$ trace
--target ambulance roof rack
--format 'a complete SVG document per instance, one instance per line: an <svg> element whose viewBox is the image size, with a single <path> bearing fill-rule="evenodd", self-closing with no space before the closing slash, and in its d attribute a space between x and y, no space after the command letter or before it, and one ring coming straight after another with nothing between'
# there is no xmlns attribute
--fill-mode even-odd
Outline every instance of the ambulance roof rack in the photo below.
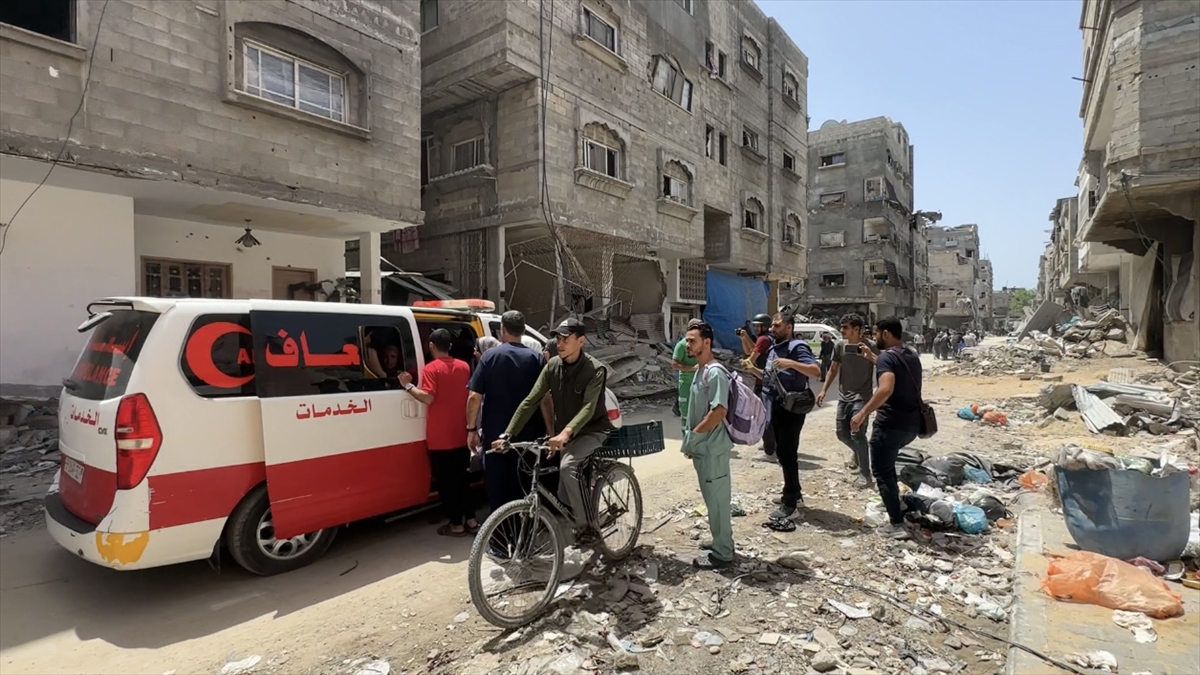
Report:
<svg viewBox="0 0 1200 675"><path fill-rule="evenodd" d="M484 299L452 299L448 300L428 300L414 301L413 307L453 309L464 310L473 312L494 313L495 309L495 303Z"/></svg>

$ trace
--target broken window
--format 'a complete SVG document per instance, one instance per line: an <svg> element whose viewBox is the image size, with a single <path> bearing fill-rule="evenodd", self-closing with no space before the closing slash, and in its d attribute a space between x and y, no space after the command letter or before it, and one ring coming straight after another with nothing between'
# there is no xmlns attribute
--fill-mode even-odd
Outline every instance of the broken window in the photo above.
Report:
<svg viewBox="0 0 1200 675"><path fill-rule="evenodd" d="M584 10L584 27L586 35L600 44L613 53L617 53L617 29L612 25L600 18L590 10L585 8Z"/></svg>
<svg viewBox="0 0 1200 675"><path fill-rule="evenodd" d="M420 5L420 12L421 30L424 32L436 28L439 24L439 0L421 0Z"/></svg>
<svg viewBox="0 0 1200 675"><path fill-rule="evenodd" d="M694 0L674 0L676 4L677 4L690 14L694 9Z"/></svg>
<svg viewBox="0 0 1200 675"><path fill-rule="evenodd" d="M882 217L863 219L863 242L868 243L886 241L889 239L890 229L890 225L887 219Z"/></svg>
<svg viewBox="0 0 1200 675"><path fill-rule="evenodd" d="M822 248L843 247L845 244L845 235L844 231L837 231L835 232L825 232L820 234L820 245Z"/></svg>
<svg viewBox="0 0 1200 675"><path fill-rule="evenodd" d="M947 303L945 302L940 302L939 304L939 308L942 309L948 308L947 307Z"/></svg>
<svg viewBox="0 0 1200 675"><path fill-rule="evenodd" d="M864 262L864 282L869 285L887 285L889 278L886 261L882 260L868 260Z"/></svg>
<svg viewBox="0 0 1200 675"><path fill-rule="evenodd" d="M483 138L480 137L467 141L455 144L452 149L452 171L456 172L472 168L483 164Z"/></svg>
<svg viewBox="0 0 1200 675"><path fill-rule="evenodd" d="M975 251L972 249L967 249L965 252L967 258L974 258Z"/></svg>
<svg viewBox="0 0 1200 675"><path fill-rule="evenodd" d="M747 35L742 38L742 59L745 64L756 70L760 70L761 50L756 41Z"/></svg>
<svg viewBox="0 0 1200 675"><path fill-rule="evenodd" d="M837 153L835 154L821 156L820 161L820 166L821 168L845 165L846 163L845 153Z"/></svg>
<svg viewBox="0 0 1200 675"><path fill-rule="evenodd" d="M757 133L746 128L743 128L743 146L751 149L758 153L759 150L759 137Z"/></svg>
<svg viewBox="0 0 1200 675"><path fill-rule="evenodd" d="M433 155L433 136L425 136L423 140L421 148L421 186L428 184L430 176L432 176L432 170L430 162Z"/></svg>
<svg viewBox="0 0 1200 675"><path fill-rule="evenodd" d="M706 125L705 136L705 154L706 158L712 159L716 157L716 145L717 141L715 128L710 125Z"/></svg>
<svg viewBox="0 0 1200 675"><path fill-rule="evenodd" d="M718 54L718 76L723 79L726 78L727 70L728 55L721 50Z"/></svg>
<svg viewBox="0 0 1200 675"><path fill-rule="evenodd" d="M662 196L673 201L690 205L690 194L689 185L691 181L691 175L683 165L676 161L669 161L664 165Z"/></svg>
<svg viewBox="0 0 1200 675"><path fill-rule="evenodd" d="M690 80L684 79L683 80L682 88L680 97L676 102L684 109L691 112L692 106L692 84Z"/></svg>
<svg viewBox="0 0 1200 675"><path fill-rule="evenodd" d="M784 96L794 101L798 101L798 90L799 92L798 82L795 76L790 73L786 73L783 77L782 91Z"/></svg>
<svg viewBox="0 0 1200 675"><path fill-rule="evenodd" d="M706 41L705 46L705 65L711 75L717 75L716 50L714 44L710 41Z"/></svg>
<svg viewBox="0 0 1200 675"><path fill-rule="evenodd" d="M619 150L601 144L590 140L584 140L584 159L586 168L599 173L615 178L619 178Z"/></svg>
<svg viewBox="0 0 1200 675"><path fill-rule="evenodd" d="M783 230L783 242L787 244L796 245L800 243L799 239L801 228L801 223L798 216L794 214L788 214L785 218Z"/></svg>
<svg viewBox="0 0 1200 675"><path fill-rule="evenodd" d="M821 275L820 287L838 287L845 286L845 273L826 273Z"/></svg>
<svg viewBox="0 0 1200 675"><path fill-rule="evenodd" d="M653 78L653 85L656 91L670 98L674 90L675 80L677 76L677 72L673 66L660 56L657 60Z"/></svg>
<svg viewBox="0 0 1200 675"><path fill-rule="evenodd" d="M14 26L52 38L71 43L74 38L74 8L75 4L73 0L38 0L34 1L8 0L0 3L0 22Z"/></svg>
<svg viewBox="0 0 1200 675"><path fill-rule="evenodd" d="M883 177L871 177L864 180L864 201L875 201L883 199L885 197L883 189Z"/></svg>
<svg viewBox="0 0 1200 675"><path fill-rule="evenodd" d="M947 237L944 241L944 248L952 248L957 246L957 241L956 237L950 236L952 237Z"/></svg>
<svg viewBox="0 0 1200 675"><path fill-rule="evenodd" d="M727 166L728 136L723 132L719 134L718 153L718 161L723 166Z"/></svg>
<svg viewBox="0 0 1200 675"><path fill-rule="evenodd" d="M795 172L795 158L791 154L785 153L783 155L783 167L785 170Z"/></svg>
<svg viewBox="0 0 1200 675"><path fill-rule="evenodd" d="M756 198L750 198L747 202L745 207L744 228L758 231L762 231L762 220L763 208Z"/></svg>
<svg viewBox="0 0 1200 675"><path fill-rule="evenodd" d="M843 206L845 203L845 191L836 191L838 192L833 192L821 194L819 198L820 204L823 207L830 207Z"/></svg>
<svg viewBox="0 0 1200 675"><path fill-rule="evenodd" d="M346 108L345 94L346 86L346 76L285 54L246 39L243 44L244 67L242 89L246 94L338 122L344 121Z"/></svg>

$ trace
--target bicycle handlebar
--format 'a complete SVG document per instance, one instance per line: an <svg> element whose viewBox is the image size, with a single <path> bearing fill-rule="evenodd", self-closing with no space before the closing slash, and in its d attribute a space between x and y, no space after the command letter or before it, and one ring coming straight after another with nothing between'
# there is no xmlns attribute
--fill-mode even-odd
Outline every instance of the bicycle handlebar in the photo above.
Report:
<svg viewBox="0 0 1200 675"><path fill-rule="evenodd" d="M512 442L506 441L498 448L488 448L484 453L498 454L502 454L512 450L524 453L534 451L542 452L550 449L547 443L548 437L544 437L535 441L525 442Z"/></svg>

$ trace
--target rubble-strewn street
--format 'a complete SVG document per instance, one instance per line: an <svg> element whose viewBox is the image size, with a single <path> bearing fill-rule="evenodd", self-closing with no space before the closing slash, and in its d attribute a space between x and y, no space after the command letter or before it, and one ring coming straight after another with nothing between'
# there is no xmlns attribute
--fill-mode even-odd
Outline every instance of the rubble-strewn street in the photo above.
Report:
<svg viewBox="0 0 1200 675"><path fill-rule="evenodd" d="M1195 433L1178 429L1167 439L1130 427L1120 435L1093 435L1076 411L1061 416L1037 403L1047 382L1009 377L959 376L926 356L927 394L938 410L942 430L934 438L909 447L930 458L908 473L943 487L922 486L915 494L928 499L931 515L915 541L896 542L876 536L878 495L852 487L847 452L834 438L832 406L811 413L802 438L802 472L807 510L794 532L763 528L779 484L778 467L757 449L739 448L733 464L739 563L726 573L699 572L690 567L708 527L691 466L678 452L677 426L666 407L634 413L631 419L670 419L667 451L634 462L647 502L640 548L621 565L584 565L543 619L517 632L502 632L479 619L466 595L467 542L434 537L424 515L393 524L367 524L347 530L326 559L309 568L275 578L253 578L230 566L219 575L202 563L135 573L114 573L71 558L38 530L10 534L2 540L5 631L0 659L6 673L71 672L86 662L91 672L398 673L490 673L571 675L635 670L646 673L1001 673L1009 656L1010 619L1016 603L1017 517L1030 509L1053 516L1053 494L1024 471L1046 467L1064 445L1107 446L1118 455L1171 452L1196 465ZM1117 362L1137 381L1159 384L1171 401L1195 390L1188 376L1169 378L1141 359L1085 361L1056 384L1098 384ZM990 528L975 536L937 524L941 496L953 501L999 507ZM1008 427L956 418L956 410L971 403L1008 412ZM1066 662L1070 644L1045 655ZM991 476L973 473L981 465Z"/></svg>

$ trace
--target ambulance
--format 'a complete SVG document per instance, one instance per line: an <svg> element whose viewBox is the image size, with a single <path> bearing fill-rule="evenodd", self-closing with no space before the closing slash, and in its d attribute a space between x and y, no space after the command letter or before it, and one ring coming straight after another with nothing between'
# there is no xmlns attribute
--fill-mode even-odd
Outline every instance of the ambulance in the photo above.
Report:
<svg viewBox="0 0 1200 675"><path fill-rule="evenodd" d="M255 575L278 574L308 565L327 551L341 525L421 506L434 500L425 440L425 407L396 384L400 371L416 376L429 360L428 336L436 328L446 328L455 337L451 355L472 363L475 339L500 332L492 303L477 300L433 301L414 307L293 301L154 298L105 298L88 306L88 318L78 329L90 334L71 376L63 381L59 415L61 467L45 501L47 528L54 541L86 560L116 569L133 570L228 556Z"/></svg>

